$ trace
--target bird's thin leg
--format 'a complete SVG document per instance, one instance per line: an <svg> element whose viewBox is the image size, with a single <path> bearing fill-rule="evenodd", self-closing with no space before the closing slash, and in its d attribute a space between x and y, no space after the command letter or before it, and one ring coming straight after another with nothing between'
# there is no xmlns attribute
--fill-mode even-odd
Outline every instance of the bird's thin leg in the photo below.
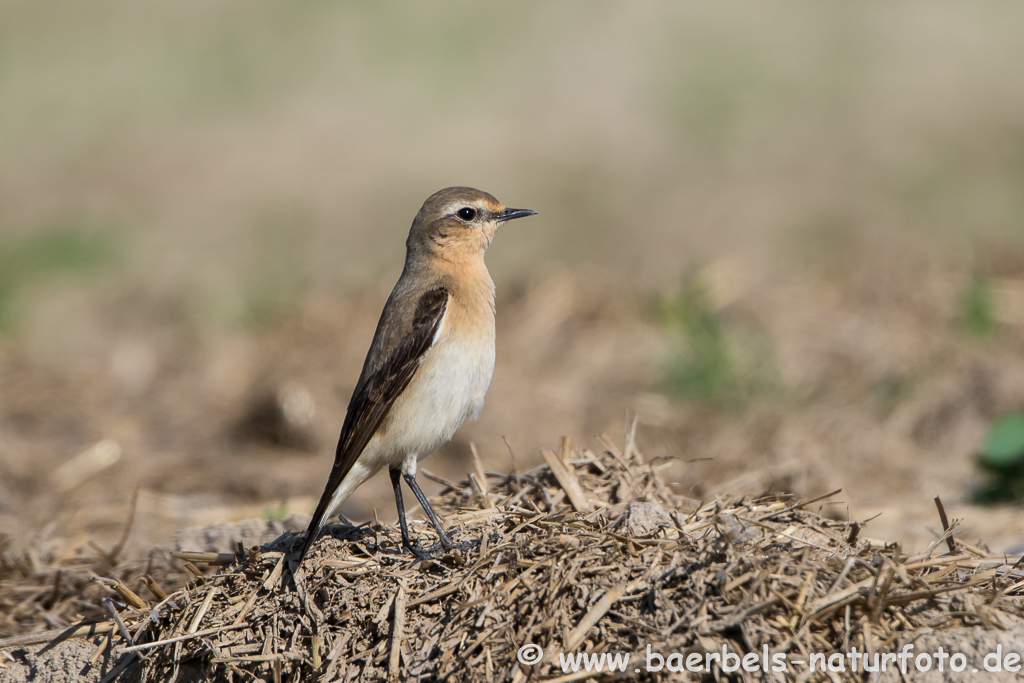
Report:
<svg viewBox="0 0 1024 683"><path fill-rule="evenodd" d="M399 468L390 468L389 473L393 488L399 516L399 520L402 538L402 545L414 554L419 554L416 547L412 543L409 535L401 488L401 472Z"/></svg>
<svg viewBox="0 0 1024 683"><path fill-rule="evenodd" d="M451 550L454 545L418 484L414 474L407 473L403 473L403 477L426 513L430 521L435 528L439 536L440 545L446 550Z"/></svg>

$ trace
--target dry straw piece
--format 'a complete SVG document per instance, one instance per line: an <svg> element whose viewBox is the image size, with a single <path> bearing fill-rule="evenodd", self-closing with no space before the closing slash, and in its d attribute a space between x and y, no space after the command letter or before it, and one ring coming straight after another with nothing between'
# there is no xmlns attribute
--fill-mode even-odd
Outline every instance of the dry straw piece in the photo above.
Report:
<svg viewBox="0 0 1024 683"><path fill-rule="evenodd" d="M559 665L560 652L629 652L642 668L647 646L658 653L737 653L786 652L795 660L813 652L892 651L918 633L973 625L1021 628L1024 575L1009 558L988 555L952 538L952 528L924 554L908 557L896 546L858 539L860 524L831 520L809 510L837 492L803 504L779 497L696 503L673 495L631 442L622 453L605 438L605 452L546 453L544 465L516 477L476 471L467 481L443 491L440 504L458 540L471 547L425 562L399 552L399 532L390 526L336 527L318 543L301 569L288 562L303 538L289 533L267 547L237 552L231 564L223 554L187 555L192 562L213 561L220 569L137 610L125 605L118 615L135 644L127 644L118 627L104 629L113 649L112 667L132 656L141 680L194 680L199 675L227 681L442 680L585 680L592 674L565 672ZM536 644L544 654L533 666L517 662L519 647ZM941 556L937 552L948 537L957 552ZM775 679L796 679L801 672L791 669Z"/></svg>

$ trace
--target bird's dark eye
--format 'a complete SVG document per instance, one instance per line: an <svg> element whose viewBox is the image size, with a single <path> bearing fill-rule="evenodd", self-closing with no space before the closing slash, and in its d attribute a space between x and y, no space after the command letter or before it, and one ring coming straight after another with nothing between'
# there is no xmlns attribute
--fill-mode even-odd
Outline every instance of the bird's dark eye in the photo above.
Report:
<svg viewBox="0 0 1024 683"><path fill-rule="evenodd" d="M461 219L465 221L471 221L475 219L477 215L476 209L469 207L463 207L457 211L457 216Z"/></svg>

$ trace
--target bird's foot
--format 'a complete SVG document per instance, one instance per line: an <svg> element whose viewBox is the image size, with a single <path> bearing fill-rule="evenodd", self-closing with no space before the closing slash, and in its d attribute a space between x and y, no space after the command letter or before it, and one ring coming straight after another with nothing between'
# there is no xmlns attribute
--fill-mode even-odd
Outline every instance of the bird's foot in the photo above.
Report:
<svg viewBox="0 0 1024 683"><path fill-rule="evenodd" d="M414 542L404 538L402 546L419 559L436 559L449 553L454 550L466 552L476 546L473 542L454 542L447 534L443 534L437 543L427 546L422 545L418 539Z"/></svg>
<svg viewBox="0 0 1024 683"><path fill-rule="evenodd" d="M403 548L409 551L416 558L422 560L435 559L440 556L446 554L448 550L441 542L427 546L423 546L418 540L415 542L403 543Z"/></svg>

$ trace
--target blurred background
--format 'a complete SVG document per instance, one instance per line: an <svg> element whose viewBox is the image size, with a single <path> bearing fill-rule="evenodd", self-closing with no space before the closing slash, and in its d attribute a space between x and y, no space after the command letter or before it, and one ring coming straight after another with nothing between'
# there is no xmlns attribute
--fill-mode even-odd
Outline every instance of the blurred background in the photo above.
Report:
<svg viewBox="0 0 1024 683"><path fill-rule="evenodd" d="M502 229L487 256L498 291L498 364L484 413L422 467L453 482L471 468L471 441L490 471L526 470L566 434L581 448L602 449L602 432L621 446L635 423L635 441L682 496L697 499L787 491L807 498L843 488L827 514L872 520L862 534L923 550L941 531L932 498L939 494L965 540L1008 551L1024 544L1019 502L1024 429L1013 416L1024 404L1024 6L1013 2L746 6L613 3L211 3L188 1L161 4L8 2L0 5L0 532L16 544L86 532L99 541L120 537L132 495L138 492L132 543L149 548L189 525L310 512L323 489L344 411L383 303L401 269L408 226L425 197L450 184L472 185L540 215ZM355 521L396 518L387 479L381 474L352 498L343 511Z"/></svg>

